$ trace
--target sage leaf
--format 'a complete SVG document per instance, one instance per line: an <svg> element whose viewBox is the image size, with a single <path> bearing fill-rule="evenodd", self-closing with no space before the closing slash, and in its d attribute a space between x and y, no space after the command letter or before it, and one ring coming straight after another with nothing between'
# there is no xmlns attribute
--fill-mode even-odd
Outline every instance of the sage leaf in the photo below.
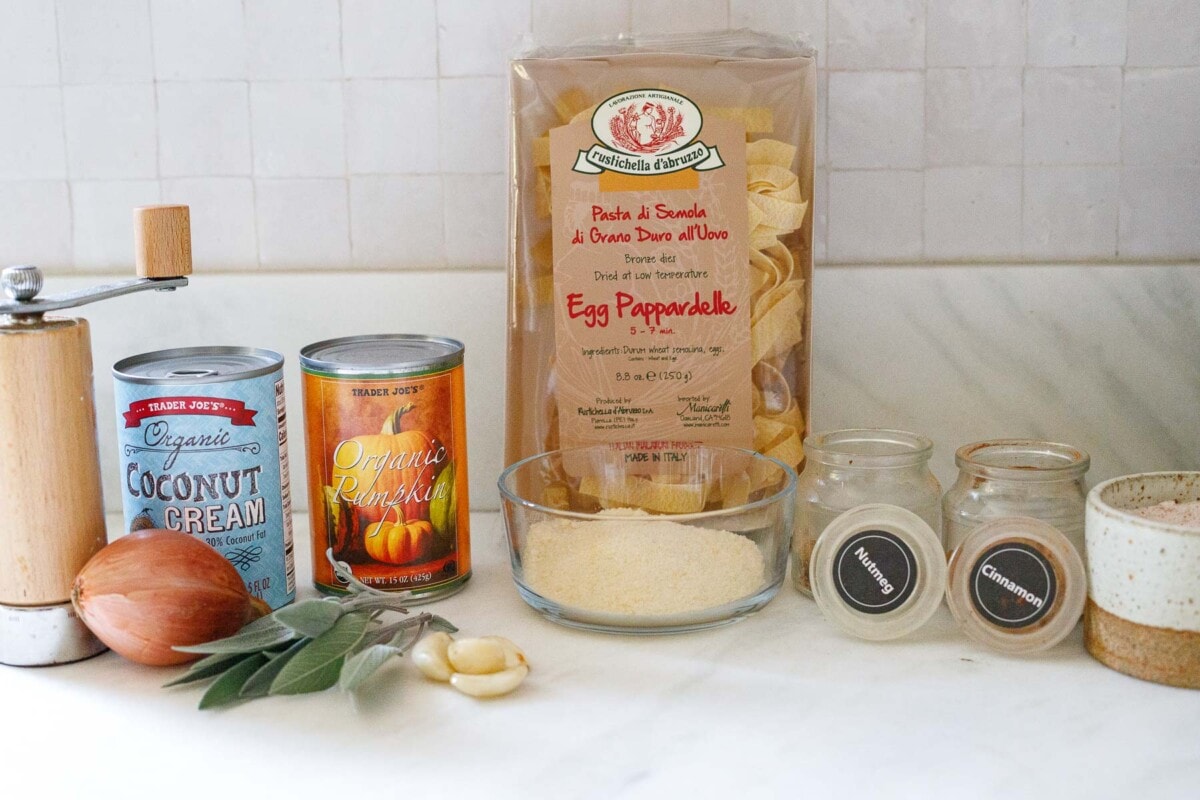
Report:
<svg viewBox="0 0 1200 800"><path fill-rule="evenodd" d="M445 632L450 634L457 633L459 629L443 617L435 614L430 614L429 626L432 630Z"/></svg>
<svg viewBox="0 0 1200 800"><path fill-rule="evenodd" d="M208 656L193 663L183 675L163 685L164 688L193 682L206 679L220 674L245 657L244 653L229 654L221 653Z"/></svg>
<svg viewBox="0 0 1200 800"><path fill-rule="evenodd" d="M276 612L274 612L251 622L241 628L239 633L260 632L271 630L279 630L285 627L276 617Z"/></svg>
<svg viewBox="0 0 1200 800"><path fill-rule="evenodd" d="M288 662L302 649L309 644L312 640L306 637L294 643L283 652L275 654L268 663L263 664L256 672L247 679L240 689L240 697L245 698L264 697L270 693L271 686L275 678Z"/></svg>
<svg viewBox="0 0 1200 800"><path fill-rule="evenodd" d="M272 614L277 621L306 637L315 638L331 629L344 612L343 605L337 602L318 599L310 599L280 609Z"/></svg>
<svg viewBox="0 0 1200 800"><path fill-rule="evenodd" d="M392 657L400 654L400 648L385 644L376 644L359 652L347 660L341 670L338 684L341 689L347 691L354 691Z"/></svg>
<svg viewBox="0 0 1200 800"><path fill-rule="evenodd" d="M233 636L202 644L187 646L177 646L172 649L182 652L211 654L228 653L253 653L292 641L298 636L291 628L275 621L275 625L263 626L255 630L250 630L248 626Z"/></svg>
<svg viewBox="0 0 1200 800"><path fill-rule="evenodd" d="M331 629L314 639L286 664L271 685L270 694L296 694L325 690L336 683L346 654L353 650L366 634L370 618L369 613L364 611L353 611L342 616Z"/></svg>
<svg viewBox="0 0 1200 800"><path fill-rule="evenodd" d="M261 653L247 656L223 673L207 690L199 702L199 708L203 710L228 704L241 699L240 691L244 683L268 660Z"/></svg>

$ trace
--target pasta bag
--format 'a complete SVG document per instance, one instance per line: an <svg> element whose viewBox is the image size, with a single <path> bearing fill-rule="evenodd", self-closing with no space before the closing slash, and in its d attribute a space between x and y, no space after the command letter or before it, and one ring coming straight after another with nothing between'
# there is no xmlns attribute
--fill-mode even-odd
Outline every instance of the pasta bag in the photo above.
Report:
<svg viewBox="0 0 1200 800"><path fill-rule="evenodd" d="M699 510L730 495L751 500L765 489L763 475L701 488L637 486L636 479L672 483L668 465L699 443L754 449L800 469L809 407L813 196L813 161L816 53L801 40L745 31L683 37L627 38L559 48L531 47L510 62L511 164L506 450L507 463L551 449L608 444L630 451L631 474L598 486L593 475L586 484L601 505L636 504L658 512Z"/></svg>

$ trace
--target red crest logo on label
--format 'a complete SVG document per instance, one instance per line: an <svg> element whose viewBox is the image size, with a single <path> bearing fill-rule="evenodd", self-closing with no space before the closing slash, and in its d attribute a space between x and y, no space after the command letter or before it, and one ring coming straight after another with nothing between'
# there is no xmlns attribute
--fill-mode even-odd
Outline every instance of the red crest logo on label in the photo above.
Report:
<svg viewBox="0 0 1200 800"><path fill-rule="evenodd" d="M686 97L661 90L645 89L622 93L600 104L593 116L592 126L597 139L618 151L630 154L650 154L677 150L687 145L699 134L703 118L698 107Z"/></svg>
<svg viewBox="0 0 1200 800"><path fill-rule="evenodd" d="M699 107L687 97L662 89L638 89L620 93L600 103L591 117L591 129L599 143L578 154L573 171L586 174L597 174L608 171L632 175L661 175L688 169L707 171L725 166L717 150L698 140L704 118Z"/></svg>

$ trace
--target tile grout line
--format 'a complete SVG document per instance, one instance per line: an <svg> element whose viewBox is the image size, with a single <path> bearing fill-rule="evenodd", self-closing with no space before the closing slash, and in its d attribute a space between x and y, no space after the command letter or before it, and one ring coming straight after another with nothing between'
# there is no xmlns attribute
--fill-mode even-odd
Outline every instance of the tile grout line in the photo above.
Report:
<svg viewBox="0 0 1200 800"><path fill-rule="evenodd" d="M1028 167L1026 160L1026 120L1025 115L1026 93L1026 86L1028 67L1028 0L1023 0L1021 7L1022 52L1020 105L1020 207L1020 253L1024 258L1028 250L1027 239L1027 186L1026 175Z"/></svg>
<svg viewBox="0 0 1200 800"><path fill-rule="evenodd" d="M1119 257L1122 250L1121 232L1122 189L1125 168L1124 151L1125 129L1125 92L1129 57L1128 46L1128 0L1125 2L1125 56L1120 69L1120 87L1118 97L1118 146L1116 170L1117 174L1115 226L1113 252L1113 257Z"/></svg>
<svg viewBox="0 0 1200 800"><path fill-rule="evenodd" d="M161 127L159 123L160 110L159 106L157 53L155 45L154 28L154 17L152 0L145 0L151 58L152 78L151 84L152 88L154 121L154 133L153 140L155 148L155 178L157 186L158 202L164 202L164 185L162 171L162 154Z"/></svg>
<svg viewBox="0 0 1200 800"><path fill-rule="evenodd" d="M254 266L256 270L262 270L262 265L259 209L258 202L258 178L256 172L256 151L254 139L254 119L252 97L253 83L250 79L247 50L248 41L244 41L242 66L243 78L240 82L244 84L246 91L246 104L250 154L249 179L250 183L254 234ZM246 28L246 0L240 0L241 15L244 35Z"/></svg>
<svg viewBox="0 0 1200 800"><path fill-rule="evenodd" d="M922 125L920 167L920 200L921 206L920 251L923 261L927 256L928 203L927 198L927 171L930 167L927 149L929 130L928 52L929 48L928 26L929 12L928 14L929 0L923 0L923 64L921 70L922 110Z"/></svg>
<svg viewBox="0 0 1200 800"><path fill-rule="evenodd" d="M349 81L345 61L345 0L338 0L338 45L341 98L342 105L341 116L343 143L343 169L344 195L346 206L346 239L348 246L350 265L356 265L356 248L353 230L352 175L350 165L349 107L347 99Z"/></svg>
<svg viewBox="0 0 1200 800"><path fill-rule="evenodd" d="M58 71L58 86L59 110L61 117L61 131L64 162L64 183L67 195L68 229L68 262L65 266L69 274L76 272L75 206L71 176L69 148L67 141L67 123L65 105L65 85L63 81L62 38L57 1L53 6L55 29L56 59Z"/></svg>

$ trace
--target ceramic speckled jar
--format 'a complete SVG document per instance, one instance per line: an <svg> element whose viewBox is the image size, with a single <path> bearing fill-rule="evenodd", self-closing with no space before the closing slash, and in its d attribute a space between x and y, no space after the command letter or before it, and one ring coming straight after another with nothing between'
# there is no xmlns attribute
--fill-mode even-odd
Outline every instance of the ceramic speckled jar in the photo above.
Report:
<svg viewBox="0 0 1200 800"><path fill-rule="evenodd" d="M1200 529L1148 519L1131 512L1166 501L1189 502L1200 500L1200 472L1165 472L1133 475L1113 479L1095 487L1088 496L1086 506L1086 544L1088 556L1089 596L1085 614L1085 643L1090 653L1108 667L1146 680L1200 689Z"/></svg>

